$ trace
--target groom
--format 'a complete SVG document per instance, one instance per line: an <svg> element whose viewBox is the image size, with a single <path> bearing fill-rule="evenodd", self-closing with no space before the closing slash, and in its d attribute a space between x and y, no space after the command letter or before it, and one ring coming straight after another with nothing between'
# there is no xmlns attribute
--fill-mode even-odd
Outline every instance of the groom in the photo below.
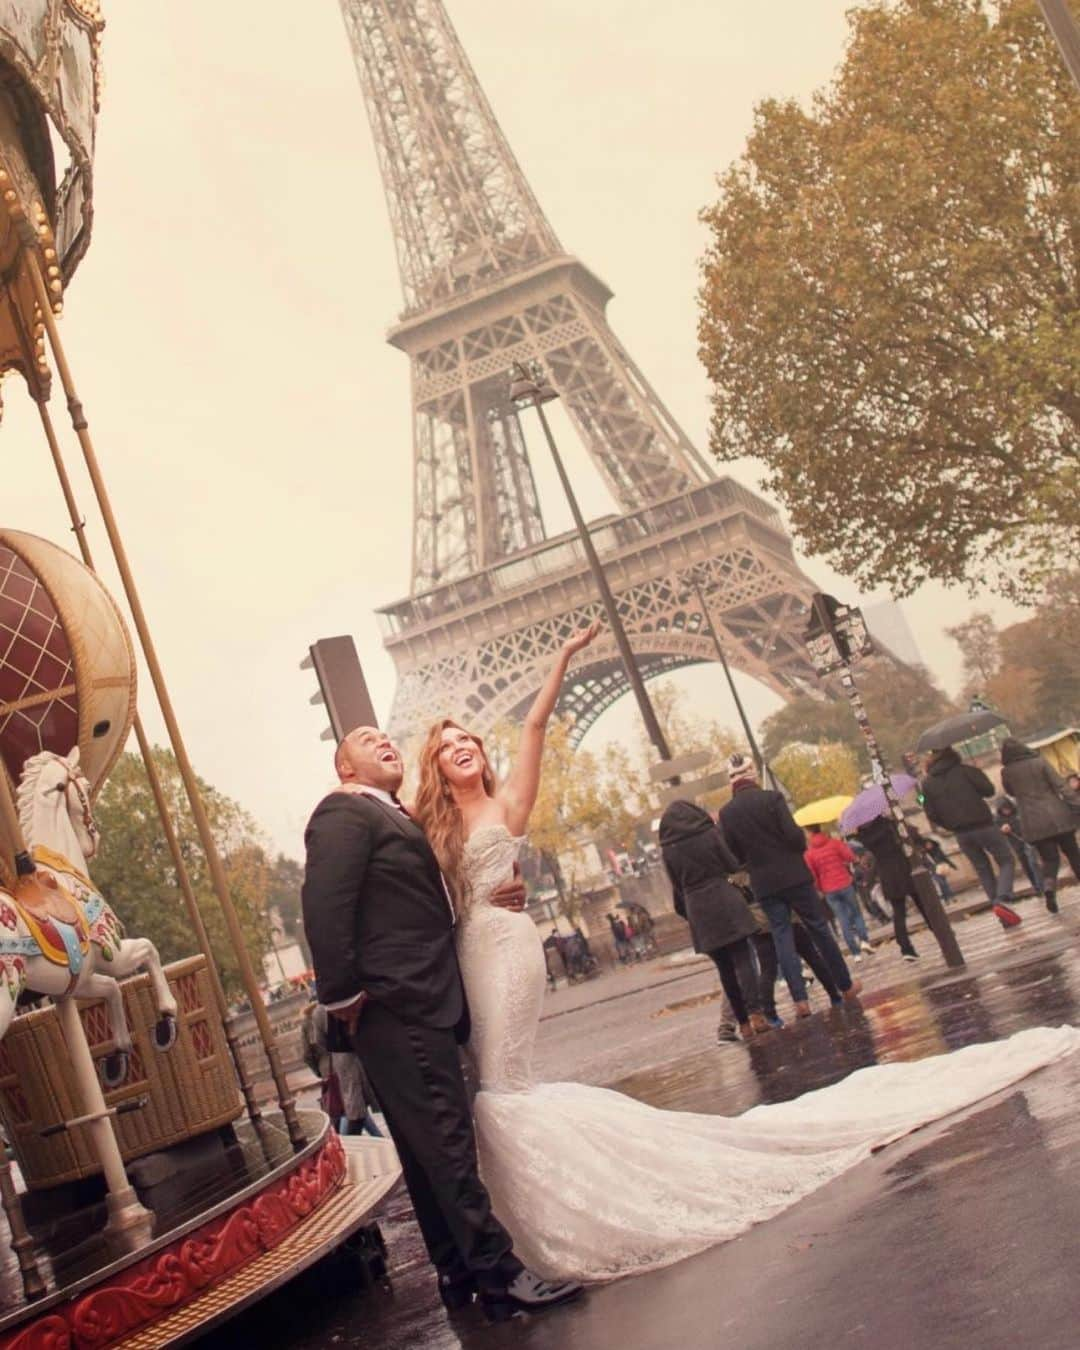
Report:
<svg viewBox="0 0 1080 1350"><path fill-rule="evenodd" d="M547 1282L526 1269L513 1253L511 1238L492 1213L490 1199L478 1175L476 1145L457 1046L469 1036L469 1016L456 957L453 905L427 837L396 799L403 775L402 757L386 735L374 727L359 727L346 736L336 751L335 766L341 785L318 804L305 833L307 860L302 894L304 927L312 951L319 1000L344 1025L384 1112L446 1308L464 1308L477 1294L489 1320L504 1321L516 1311L540 1312L581 1293L580 1285ZM523 907L524 887L516 880L498 891L493 901L517 910Z"/></svg>

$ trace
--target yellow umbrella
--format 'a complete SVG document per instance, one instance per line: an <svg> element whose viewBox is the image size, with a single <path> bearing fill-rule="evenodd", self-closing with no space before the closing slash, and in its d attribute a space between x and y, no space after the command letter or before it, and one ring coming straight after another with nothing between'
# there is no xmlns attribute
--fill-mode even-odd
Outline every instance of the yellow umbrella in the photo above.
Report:
<svg viewBox="0 0 1080 1350"><path fill-rule="evenodd" d="M841 814L851 803L853 799L851 795L837 795L812 802L802 807L794 813L794 820L801 826L830 823L838 820Z"/></svg>

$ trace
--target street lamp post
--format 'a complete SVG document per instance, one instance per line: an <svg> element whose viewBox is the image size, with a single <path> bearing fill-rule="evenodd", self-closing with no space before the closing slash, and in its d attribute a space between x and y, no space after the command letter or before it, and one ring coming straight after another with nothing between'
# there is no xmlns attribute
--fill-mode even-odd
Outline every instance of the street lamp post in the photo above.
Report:
<svg viewBox="0 0 1080 1350"><path fill-rule="evenodd" d="M832 596L816 593L813 599L811 620L804 637L813 664L819 675L837 674L864 739L868 753L911 864L912 877L928 924L937 941L948 966L959 967L965 964L950 921L927 869L924 858L913 840L908 822L884 761L880 746L852 672L853 662L873 651L873 647L861 613L857 608L840 605Z"/></svg>
<svg viewBox="0 0 1080 1350"><path fill-rule="evenodd" d="M513 380L510 391L511 401L518 406L531 406L535 408L591 572L600 594L605 613L648 734L662 761L671 760L671 752L638 668L613 595L575 496L543 408L544 404L559 397L554 388L534 376L518 362L513 368Z"/></svg>
<svg viewBox="0 0 1080 1350"><path fill-rule="evenodd" d="M731 696L734 702L744 730L751 753L763 782L769 783L774 777L758 745L748 718L734 682L723 645L720 640L697 575L693 574L691 583L711 639L724 672Z"/></svg>
<svg viewBox="0 0 1080 1350"><path fill-rule="evenodd" d="M1080 29L1069 11L1067 0L1038 0L1044 17L1059 46L1063 59L1076 85L1080 89Z"/></svg>

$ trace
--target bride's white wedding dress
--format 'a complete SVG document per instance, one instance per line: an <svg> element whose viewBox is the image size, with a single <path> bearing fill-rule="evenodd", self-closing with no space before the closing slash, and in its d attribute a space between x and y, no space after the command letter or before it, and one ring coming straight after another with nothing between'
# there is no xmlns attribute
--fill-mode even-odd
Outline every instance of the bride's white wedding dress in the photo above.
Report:
<svg viewBox="0 0 1080 1350"><path fill-rule="evenodd" d="M521 843L500 825L479 828L467 841L464 864L470 899L459 927L458 952L472 1018L471 1048L481 1084L474 1106L482 1174L492 1196L495 1212L512 1234L518 1255L542 1275L595 1281L662 1267L736 1235L791 1205L883 1144L987 1096L1080 1047L1080 1031L1070 1027L1025 1030L1004 1042L977 1045L922 1061L873 1066L791 1102L757 1107L736 1118L657 1110L614 1091L573 1083L533 1083L531 1056L545 991L546 969L540 937L530 917L490 905L492 890L509 875Z"/></svg>

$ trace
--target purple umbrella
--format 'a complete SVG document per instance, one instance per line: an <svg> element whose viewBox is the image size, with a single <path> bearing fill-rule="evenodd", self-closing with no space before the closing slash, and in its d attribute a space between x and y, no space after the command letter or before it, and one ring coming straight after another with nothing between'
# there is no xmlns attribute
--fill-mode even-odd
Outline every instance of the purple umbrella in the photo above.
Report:
<svg viewBox="0 0 1080 1350"><path fill-rule="evenodd" d="M882 786L875 784L860 792L842 814L839 821L840 830L844 833L852 833L860 827L881 816L889 813L889 804ZM918 786L917 780L906 774L895 774L890 776L893 789L899 798L903 799L915 791Z"/></svg>

